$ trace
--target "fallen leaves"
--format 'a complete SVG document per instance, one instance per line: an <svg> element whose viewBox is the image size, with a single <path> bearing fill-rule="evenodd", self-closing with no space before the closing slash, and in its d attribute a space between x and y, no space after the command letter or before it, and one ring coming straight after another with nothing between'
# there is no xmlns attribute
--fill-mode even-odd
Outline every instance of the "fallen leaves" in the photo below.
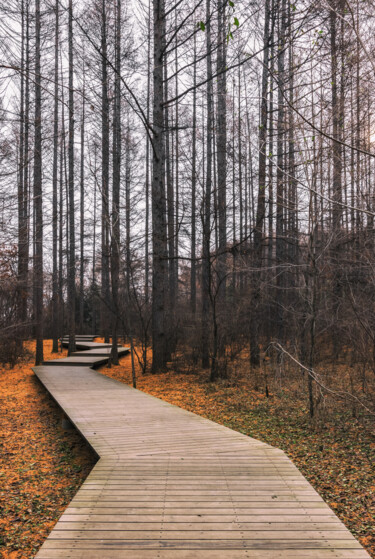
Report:
<svg viewBox="0 0 375 559"><path fill-rule="evenodd" d="M96 460L89 448L75 431L64 431L61 426L61 412L37 380L32 371L34 343L30 343L28 348L30 351L23 361L12 369L0 368L0 392L1 396L0 417L0 488L0 556L4 559L26 559L34 557L38 549L88 474ZM45 360L52 359L66 354L51 354L51 341L45 341Z"/></svg>

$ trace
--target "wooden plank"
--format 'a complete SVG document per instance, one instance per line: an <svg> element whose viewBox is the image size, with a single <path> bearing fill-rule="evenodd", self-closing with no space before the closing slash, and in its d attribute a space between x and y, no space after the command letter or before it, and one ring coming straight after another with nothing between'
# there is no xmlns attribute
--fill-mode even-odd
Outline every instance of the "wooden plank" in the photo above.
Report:
<svg viewBox="0 0 375 559"><path fill-rule="evenodd" d="M127 550L119 549L113 550L106 548L98 550L92 549L89 550L83 549L72 548L59 549L51 548L40 551L38 555L41 559L55 559L59 558L82 559L102 559L104 550L106 559L176 559L176 550L158 550L156 554L154 550L139 550L135 549ZM272 550L272 559L365 559L369 557L364 550L326 550L288 550L287 551L277 550ZM271 559L270 551L258 550L194 550L178 549L178 559Z"/></svg>
<svg viewBox="0 0 375 559"><path fill-rule="evenodd" d="M102 356L106 357L110 356L112 351L112 347L104 347L102 348L94 348L89 350L81 351L77 351L73 353L72 352L72 356L78 357L78 356L82 357L83 356ZM118 354L119 356L123 356L129 353L130 349L131 348L123 347L118 347Z"/></svg>
<svg viewBox="0 0 375 559"><path fill-rule="evenodd" d="M169 522L160 516L158 521L146 522L143 518L136 521L122 521L118 518L111 517L111 519L96 521L89 515L89 520L72 520L68 521L64 518L55 525L55 530L74 530L95 531L99 533L102 531L120 531L121 533L131 531L137 531L148 532L164 530L174 532L199 531L203 530L211 533L217 531L224 533L228 531L251 532L258 534L263 531L272 531L273 535L283 531L283 538L291 533L295 537L301 537L301 531L305 534L320 535L324 532L336 535L343 531L345 538L349 536L344 525L340 526L335 524L323 523L319 524L305 523L250 523L238 522L235 515L229 521L227 516L214 522L201 517L198 521L190 521Z"/></svg>
<svg viewBox="0 0 375 559"><path fill-rule="evenodd" d="M274 550L353 550L362 549L358 542L351 540L341 540L343 539L331 540L322 539L316 540L309 540L305 539L295 540L276 539L272 540L266 539L255 540L243 539L231 539L211 540L195 539L177 540L164 538L147 540L126 538L122 540L103 539L99 540L88 538L77 538L76 534L71 538L55 538L53 530L51 534L47 539L44 545L45 549L65 549L71 547L78 549L153 549L157 550L162 549L173 549L177 550L181 549L192 550L210 549L221 550L244 549L255 550L269 550L268 558L272 559Z"/></svg>
<svg viewBox="0 0 375 559"><path fill-rule="evenodd" d="M37 554L37 558L122 559L253 559L364 559L369 556L282 451L138 391L102 375L91 369L107 361L112 347L108 344L95 344L90 337L77 336L77 351L73 356L34 368L36 375L98 454L100 459Z"/></svg>

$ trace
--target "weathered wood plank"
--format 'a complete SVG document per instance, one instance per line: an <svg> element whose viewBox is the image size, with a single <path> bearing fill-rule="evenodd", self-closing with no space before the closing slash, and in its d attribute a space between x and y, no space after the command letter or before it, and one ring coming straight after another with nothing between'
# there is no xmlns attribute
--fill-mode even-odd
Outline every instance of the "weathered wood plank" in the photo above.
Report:
<svg viewBox="0 0 375 559"><path fill-rule="evenodd" d="M106 559L176 559L176 550L139 550L133 549L129 550L117 549L113 551L109 549L100 550L90 549L78 549L73 548L41 550L38 555L41 559L55 559L59 558L82 559L102 559L104 550ZM272 559L365 559L369 557L364 550L288 550L284 551L276 550L272 550ZM262 550L193 550L178 549L178 559L270 559L270 552Z"/></svg>
<svg viewBox="0 0 375 559"><path fill-rule="evenodd" d="M298 540L272 539L249 540L251 539L222 539L219 541L215 540L191 539L182 540L160 538L151 540L126 538L122 540L103 539L79 538L75 533L73 538L55 538L54 530L45 542L44 547L48 549L65 549L71 546L77 549L173 549L192 549L196 550L205 549L225 550L238 549L268 550L272 552L275 550L337 550L351 550L362 549L358 542L354 540L344 540L342 539L330 540L325 539L313 540L302 539ZM273 554L269 553L269 558L273 558Z"/></svg>

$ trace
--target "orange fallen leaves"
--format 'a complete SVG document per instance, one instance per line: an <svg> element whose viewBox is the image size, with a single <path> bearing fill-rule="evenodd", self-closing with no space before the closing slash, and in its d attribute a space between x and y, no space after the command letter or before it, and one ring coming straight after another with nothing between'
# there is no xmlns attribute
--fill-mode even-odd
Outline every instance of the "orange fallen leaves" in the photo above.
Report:
<svg viewBox="0 0 375 559"><path fill-rule="evenodd" d="M30 352L14 369L4 368L0 369L0 392L1 396L0 415L0 488L0 556L5 559L21 559L32 558L87 475L95 462L95 458L90 450L75 431L63 431L61 427L61 414L58 407L47 394L32 372L34 343L30 342L25 345ZM58 355L51 353L52 345L50 341L45 341L45 360L65 356L66 352Z"/></svg>

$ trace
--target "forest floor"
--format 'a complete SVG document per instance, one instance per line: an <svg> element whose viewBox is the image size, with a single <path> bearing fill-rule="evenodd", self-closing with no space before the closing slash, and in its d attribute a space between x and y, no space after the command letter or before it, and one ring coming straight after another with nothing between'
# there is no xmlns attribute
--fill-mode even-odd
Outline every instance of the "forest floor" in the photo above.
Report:
<svg viewBox="0 0 375 559"><path fill-rule="evenodd" d="M21 362L13 368L0 367L0 547L0 557L7 559L28 559L34 556L54 525L85 479L96 461L96 456L75 430L63 430L61 426L61 411L36 378L31 369L34 363L35 343L29 343L26 347L26 353ZM66 355L66 351L57 355L51 354L52 344L50 340L45 342L44 356L46 360Z"/></svg>
<svg viewBox="0 0 375 559"><path fill-rule="evenodd" d="M248 435L283 449L370 554L375 559L375 425L354 417L350 407L333 409L321 421L312 423L309 419L306 398L301 398L296 406L296 395L301 393L299 385L278 390L270 382L268 398L263 391L254 389L254 378L249 378L244 362L239 358L229 379L210 384L208 371L193 370L182 362L166 373L154 375L142 375L137 365L137 388L162 399ZM92 452L75 431L64 431L61 427L61 412L36 379L31 370L33 359L30 353L19 365L11 369L2 368L0 376L1 409L0 428L2 441L0 451L0 534L0 557L7 559L31 559L97 460ZM131 385L131 361L129 356L122 359L120 365L101 369L102 373ZM50 358L51 343L46 341L45 360Z"/></svg>

